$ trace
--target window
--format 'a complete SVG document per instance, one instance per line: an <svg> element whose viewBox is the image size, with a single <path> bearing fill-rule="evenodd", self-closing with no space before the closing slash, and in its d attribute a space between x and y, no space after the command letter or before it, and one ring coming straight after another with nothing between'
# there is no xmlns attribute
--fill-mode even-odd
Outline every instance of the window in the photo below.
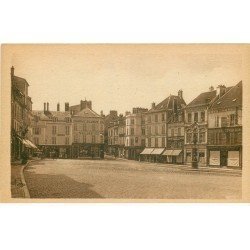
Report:
<svg viewBox="0 0 250 250"><path fill-rule="evenodd" d="M221 117L221 127L227 127L227 117Z"/></svg>
<svg viewBox="0 0 250 250"><path fill-rule="evenodd" d="M134 119L131 119L131 123L133 126L134 122Z"/></svg>
<svg viewBox="0 0 250 250"><path fill-rule="evenodd" d="M174 129L171 129L171 136L174 137Z"/></svg>
<svg viewBox="0 0 250 250"><path fill-rule="evenodd" d="M83 135L83 143L86 143L86 135Z"/></svg>
<svg viewBox="0 0 250 250"><path fill-rule="evenodd" d="M215 127L219 127L219 117L217 115L215 118Z"/></svg>
<svg viewBox="0 0 250 250"><path fill-rule="evenodd" d="M181 128L178 128L178 136L181 136Z"/></svg>
<svg viewBox="0 0 250 250"><path fill-rule="evenodd" d="M77 131L77 124L74 124L74 131Z"/></svg>
<svg viewBox="0 0 250 250"><path fill-rule="evenodd" d="M145 139L141 139L141 146L145 146Z"/></svg>
<svg viewBox="0 0 250 250"><path fill-rule="evenodd" d="M65 139L65 144L68 145L69 145L69 138L67 136Z"/></svg>
<svg viewBox="0 0 250 250"><path fill-rule="evenodd" d="M135 143L138 143L138 137L135 137Z"/></svg>
<svg viewBox="0 0 250 250"><path fill-rule="evenodd" d="M186 139L187 143L191 143L192 141L192 133L191 132L187 132L187 136Z"/></svg>
<svg viewBox="0 0 250 250"><path fill-rule="evenodd" d="M204 122L205 120L205 112L203 110L201 113L201 117L200 118L201 122Z"/></svg>
<svg viewBox="0 0 250 250"><path fill-rule="evenodd" d="M156 124L155 129L155 134L158 135L158 126Z"/></svg>
<svg viewBox="0 0 250 250"><path fill-rule="evenodd" d="M192 113L188 113L188 122L191 123L192 121Z"/></svg>
<svg viewBox="0 0 250 250"><path fill-rule="evenodd" d="M142 128L142 135L145 135L145 128Z"/></svg>
<svg viewBox="0 0 250 250"><path fill-rule="evenodd" d="M151 147L151 138L148 138L148 147Z"/></svg>
<svg viewBox="0 0 250 250"><path fill-rule="evenodd" d="M78 139L76 135L74 137L74 142L77 143L78 141Z"/></svg>
<svg viewBox="0 0 250 250"><path fill-rule="evenodd" d="M71 118L70 117L66 117L66 122L69 122L67 123L71 122Z"/></svg>
<svg viewBox="0 0 250 250"><path fill-rule="evenodd" d="M155 138L155 147L158 147L158 138Z"/></svg>
<svg viewBox="0 0 250 250"><path fill-rule="evenodd" d="M58 120L58 118L57 117L53 117L52 120L53 122L57 122Z"/></svg>
<svg viewBox="0 0 250 250"><path fill-rule="evenodd" d="M93 135L92 138L92 143L95 143L95 135Z"/></svg>
<svg viewBox="0 0 250 250"><path fill-rule="evenodd" d="M199 142L201 143L205 142L205 131L201 131L199 134Z"/></svg>
<svg viewBox="0 0 250 250"><path fill-rule="evenodd" d="M162 125L162 134L165 134L165 125Z"/></svg>
<svg viewBox="0 0 250 250"><path fill-rule="evenodd" d="M235 124L235 114L230 114L230 126L234 126Z"/></svg>
<svg viewBox="0 0 250 250"><path fill-rule="evenodd" d="M92 124L92 131L95 131L96 127L95 124Z"/></svg>
<svg viewBox="0 0 250 250"><path fill-rule="evenodd" d="M165 139L166 138L162 137L162 147L165 147Z"/></svg>
<svg viewBox="0 0 250 250"><path fill-rule="evenodd" d="M131 138L131 146L134 146L134 138Z"/></svg>
<svg viewBox="0 0 250 250"><path fill-rule="evenodd" d="M132 136L133 134L134 136L134 128L131 128L131 132L130 130Z"/></svg>
<svg viewBox="0 0 250 250"><path fill-rule="evenodd" d="M38 135L39 135L41 130L39 129L41 128L35 127L37 128L33 128L33 134Z"/></svg>
<svg viewBox="0 0 250 250"><path fill-rule="evenodd" d="M155 122L158 122L158 114L155 114Z"/></svg>
<svg viewBox="0 0 250 250"><path fill-rule="evenodd" d="M57 131L56 127L57 126L52 126L52 134L56 134L56 129Z"/></svg>
<svg viewBox="0 0 250 250"><path fill-rule="evenodd" d="M66 126L66 135L69 135L69 126Z"/></svg>
<svg viewBox="0 0 250 250"><path fill-rule="evenodd" d="M198 112L195 112L194 115L194 122L198 122Z"/></svg>
<svg viewBox="0 0 250 250"><path fill-rule="evenodd" d="M162 121L165 121L165 114L163 112L162 117Z"/></svg>
<svg viewBox="0 0 250 250"><path fill-rule="evenodd" d="M150 114L147 118L148 123L151 123L151 117Z"/></svg>
<svg viewBox="0 0 250 250"><path fill-rule="evenodd" d="M151 126L148 126L147 128L148 132L147 130L149 136L150 134L151 136Z"/></svg>
<svg viewBox="0 0 250 250"><path fill-rule="evenodd" d="M56 137L52 137L52 144L54 144L55 146L56 142Z"/></svg>

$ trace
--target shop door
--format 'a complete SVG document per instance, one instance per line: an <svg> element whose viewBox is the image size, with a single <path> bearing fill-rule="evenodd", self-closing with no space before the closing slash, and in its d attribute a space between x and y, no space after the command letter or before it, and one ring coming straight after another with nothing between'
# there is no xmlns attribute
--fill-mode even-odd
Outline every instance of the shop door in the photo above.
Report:
<svg viewBox="0 0 250 250"><path fill-rule="evenodd" d="M176 156L172 156L172 163L175 164L176 164L176 159L177 157Z"/></svg>
<svg viewBox="0 0 250 250"><path fill-rule="evenodd" d="M227 166L227 161L228 155L227 151L221 151L220 158L220 165L223 166Z"/></svg>

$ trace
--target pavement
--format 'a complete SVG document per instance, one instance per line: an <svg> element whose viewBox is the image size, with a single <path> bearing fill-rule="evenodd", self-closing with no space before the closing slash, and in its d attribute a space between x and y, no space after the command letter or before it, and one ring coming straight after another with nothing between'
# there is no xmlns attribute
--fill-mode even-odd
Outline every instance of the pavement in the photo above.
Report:
<svg viewBox="0 0 250 250"><path fill-rule="evenodd" d="M222 169L213 169L201 168L197 170L193 170L189 167L181 165L172 165L142 162L120 159L106 159L104 160L82 160L58 159L54 160L48 159L36 162L32 162L25 168L24 175L31 198L85 198L140 199L237 199L241 199L241 175L232 173Z"/></svg>

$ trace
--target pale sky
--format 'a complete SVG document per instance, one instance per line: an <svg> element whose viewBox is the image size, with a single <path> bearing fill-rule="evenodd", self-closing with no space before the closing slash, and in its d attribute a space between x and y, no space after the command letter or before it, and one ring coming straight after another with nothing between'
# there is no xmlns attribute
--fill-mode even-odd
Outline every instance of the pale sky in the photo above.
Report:
<svg viewBox="0 0 250 250"><path fill-rule="evenodd" d="M158 103L171 94L176 95L179 89L183 90L184 100L188 103L199 94L208 90L211 85L215 87L219 84L230 86L237 84L242 78L242 57L241 50L237 46L209 45L181 45L177 46L171 45L48 45L12 45L12 54L11 63L15 68L15 75L25 78L30 85L29 94L32 98L34 110L42 110L44 102L50 102L50 110L56 110L56 103L60 102L61 110L64 110L64 103L68 102L72 105L79 104L81 99L92 100L93 110L99 113L102 109L106 115L111 110L117 110L120 114L130 110L134 107L141 107L150 108L152 102Z"/></svg>

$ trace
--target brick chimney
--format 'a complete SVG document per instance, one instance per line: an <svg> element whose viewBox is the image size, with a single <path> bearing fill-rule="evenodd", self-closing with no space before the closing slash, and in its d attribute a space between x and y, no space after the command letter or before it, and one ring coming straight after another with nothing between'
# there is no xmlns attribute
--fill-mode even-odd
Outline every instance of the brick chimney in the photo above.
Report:
<svg viewBox="0 0 250 250"><path fill-rule="evenodd" d="M214 87L212 86L210 86L209 89L210 92L214 91Z"/></svg>
<svg viewBox="0 0 250 250"><path fill-rule="evenodd" d="M44 112L46 112L46 102L44 102Z"/></svg>
<svg viewBox="0 0 250 250"><path fill-rule="evenodd" d="M14 75L14 67L12 65L11 70L11 77L15 76Z"/></svg>
<svg viewBox="0 0 250 250"><path fill-rule="evenodd" d="M155 109L156 105L154 101L151 105L151 108L154 109Z"/></svg>
<svg viewBox="0 0 250 250"><path fill-rule="evenodd" d="M81 100L80 104L80 108L81 110L87 108L92 109L92 101L83 100L85 101Z"/></svg>
<svg viewBox="0 0 250 250"><path fill-rule="evenodd" d="M66 112L69 111L69 102L66 102L65 105L65 110Z"/></svg>
<svg viewBox="0 0 250 250"><path fill-rule="evenodd" d="M216 90L216 95L218 95L220 97L225 94L226 90L226 86L224 85L218 85L218 86Z"/></svg>
<svg viewBox="0 0 250 250"><path fill-rule="evenodd" d="M47 111L49 111L49 103L47 101Z"/></svg>
<svg viewBox="0 0 250 250"><path fill-rule="evenodd" d="M179 90L178 93L179 98L183 99L183 90Z"/></svg>
<svg viewBox="0 0 250 250"><path fill-rule="evenodd" d="M57 111L60 111L60 103L57 103Z"/></svg>

